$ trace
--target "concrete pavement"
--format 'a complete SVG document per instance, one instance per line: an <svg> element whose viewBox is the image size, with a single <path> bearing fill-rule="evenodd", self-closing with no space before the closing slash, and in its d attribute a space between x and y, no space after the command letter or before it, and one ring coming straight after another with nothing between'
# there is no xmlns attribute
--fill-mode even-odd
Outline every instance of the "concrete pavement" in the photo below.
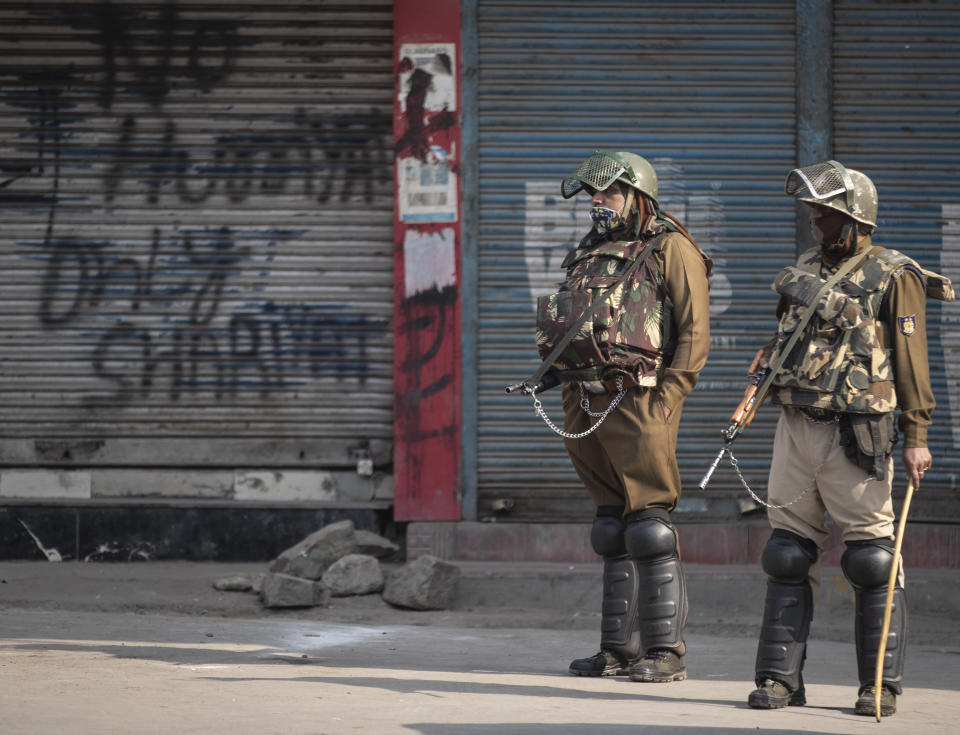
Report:
<svg viewBox="0 0 960 735"><path fill-rule="evenodd" d="M830 640L814 627L806 670L808 706L768 712L751 710L744 704L752 685L756 621L743 620L750 630L710 622L720 611L707 612L689 628L688 681L667 684L638 684L623 678L587 679L566 675L568 659L596 651L598 620L588 599L569 602L573 589L587 590L594 569L582 570L582 579L556 574L552 592L529 570L506 581L503 570L465 573L456 610L424 612L394 610L376 596L336 600L331 607L279 612L264 611L251 595L213 591L211 580L230 572L262 569L263 565L170 563L108 564L0 563L0 731L8 735L223 734L337 735L356 732L477 735L569 733L683 735L738 732L793 733L922 732L926 735L955 732L960 715L960 645L954 616L938 642L911 643L907 656L906 689L897 714L880 722L853 715L856 670L851 618L845 641ZM740 570L711 570L727 587ZM528 606L529 594L540 600L540 610Z"/></svg>

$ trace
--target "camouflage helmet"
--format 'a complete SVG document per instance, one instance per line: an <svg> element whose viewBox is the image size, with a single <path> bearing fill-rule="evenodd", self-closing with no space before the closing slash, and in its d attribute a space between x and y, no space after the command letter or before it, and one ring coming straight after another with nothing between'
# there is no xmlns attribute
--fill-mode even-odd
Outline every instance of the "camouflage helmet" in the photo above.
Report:
<svg viewBox="0 0 960 735"><path fill-rule="evenodd" d="M808 204L824 206L841 212L861 223L875 228L878 206L877 190L869 177L856 170L846 168L837 161L828 161L790 171L785 182L785 192Z"/></svg>
<svg viewBox="0 0 960 735"><path fill-rule="evenodd" d="M582 162L571 174L564 178L561 184L561 193L564 198L570 198L586 187L601 191L606 189L615 181L620 181L639 191L657 202L658 190L656 173L649 162L637 154L625 152L595 151L592 155Z"/></svg>

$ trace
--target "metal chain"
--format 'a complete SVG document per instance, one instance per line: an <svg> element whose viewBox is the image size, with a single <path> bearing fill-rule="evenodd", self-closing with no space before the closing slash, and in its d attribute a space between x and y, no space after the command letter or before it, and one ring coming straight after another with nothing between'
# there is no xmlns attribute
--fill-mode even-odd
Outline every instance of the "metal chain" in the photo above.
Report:
<svg viewBox="0 0 960 735"><path fill-rule="evenodd" d="M588 411L590 416L598 418L598 421L592 425L586 430L576 434L569 433L557 427L551 420L544 410L540 401L534 393L533 398L534 410L555 433L562 437L569 439L577 439L585 437L595 431L610 413L616 408L626 391L623 387L623 377L618 375L616 381L618 392L606 409L606 410L599 414Z"/></svg>
<svg viewBox="0 0 960 735"><path fill-rule="evenodd" d="M604 412L592 412L590 409L589 397L587 395L582 383L578 384L581 397L580 406L588 415L594 418L599 418L605 415ZM619 377L618 380L623 381ZM618 387L621 385L618 382Z"/></svg>
<svg viewBox="0 0 960 735"><path fill-rule="evenodd" d="M738 461L731 451L727 450L731 465L735 471L740 481L743 486L755 501L768 508L775 509L780 509L788 507L799 501L805 494L816 487L816 483L811 484L792 500L786 503L777 505L769 503L759 497L749 486L740 469Z"/></svg>

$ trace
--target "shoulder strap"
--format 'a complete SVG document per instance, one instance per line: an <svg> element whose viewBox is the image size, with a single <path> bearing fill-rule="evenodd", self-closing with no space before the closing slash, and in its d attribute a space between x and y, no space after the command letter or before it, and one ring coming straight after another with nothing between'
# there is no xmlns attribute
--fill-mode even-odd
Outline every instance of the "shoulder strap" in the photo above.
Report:
<svg viewBox="0 0 960 735"><path fill-rule="evenodd" d="M770 370L767 376L759 388L756 395L760 396L759 400L755 401L749 413L744 419L743 425L749 425L758 409L784 361L790 353L816 309L817 304L825 293L844 277L862 267L868 260L883 249L875 246L858 259L851 258L835 273L820 288L801 317L791 337L769 360Z"/></svg>
<svg viewBox="0 0 960 735"><path fill-rule="evenodd" d="M658 241L650 240L641 252L633 261L616 282L592 301L590 307L586 309L563 337L554 347L535 372L522 383L532 392L552 365L569 344L587 319L591 318L596 314L617 288L631 277L654 249L659 245Z"/></svg>

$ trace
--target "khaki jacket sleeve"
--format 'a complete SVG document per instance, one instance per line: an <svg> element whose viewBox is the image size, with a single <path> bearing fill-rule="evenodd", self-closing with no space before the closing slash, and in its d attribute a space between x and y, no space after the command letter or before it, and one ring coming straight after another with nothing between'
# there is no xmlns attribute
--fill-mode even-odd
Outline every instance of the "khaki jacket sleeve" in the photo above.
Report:
<svg viewBox="0 0 960 735"><path fill-rule="evenodd" d="M673 303L673 315L677 341L676 349L671 365L664 370L659 388L659 396L665 408L674 411L695 386L708 355L710 342L708 281L706 265L698 249L682 235L675 233L666 238L662 250L662 267L667 291Z"/></svg>
<svg viewBox="0 0 960 735"><path fill-rule="evenodd" d="M904 439L904 448L927 447L927 433L935 403L929 375L928 351L926 325L926 295L922 281L913 271L905 270L891 282L887 298L887 313L881 315L889 326L897 400L900 410L899 427Z"/></svg>

